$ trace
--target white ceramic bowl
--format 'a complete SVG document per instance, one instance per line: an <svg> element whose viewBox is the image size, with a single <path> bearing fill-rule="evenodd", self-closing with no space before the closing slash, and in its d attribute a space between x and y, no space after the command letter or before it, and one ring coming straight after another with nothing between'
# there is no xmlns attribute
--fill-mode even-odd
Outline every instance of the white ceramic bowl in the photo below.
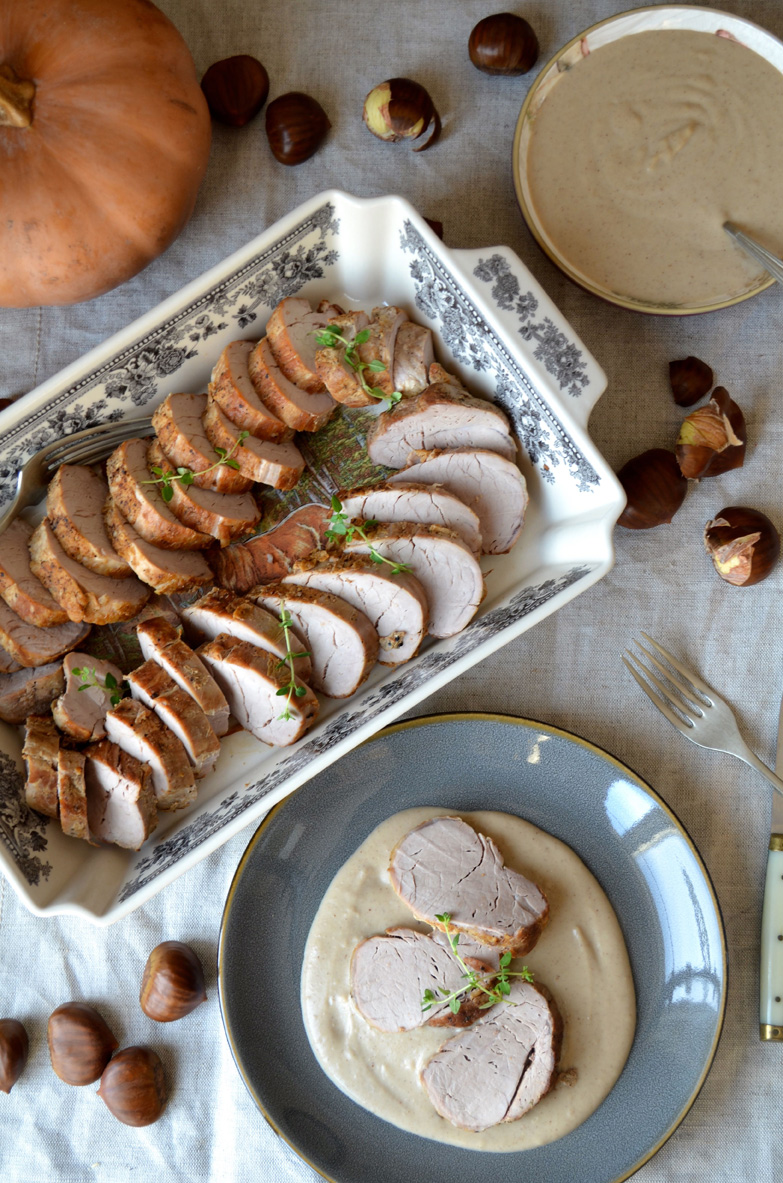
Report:
<svg viewBox="0 0 783 1183"><path fill-rule="evenodd" d="M459 375L470 389L501 404L513 422L532 499L521 541L510 554L486 559L487 595L475 620L457 637L423 646L420 656L397 671L379 666L350 701L322 700L318 724L292 748L272 749L243 731L228 738L214 774L200 783L198 803L176 814L161 814L157 830L137 855L112 846L97 849L61 835L57 826L24 806L19 734L0 724L0 865L21 898L36 914L71 913L105 925L127 913L326 766L450 680L588 588L610 569L613 559L611 532L624 503L622 488L585 433L588 415L607 384L603 372L519 259L506 248L448 251L409 204L397 197L363 200L328 191L301 206L239 251L15 404L0 415L0 503L9 500L18 464L46 442L107 418L140 417L173 390L204 391L215 359L231 339L261 337L268 316L280 299L300 292L315 302L327 296L349 306L400 305L434 330L438 359Z"/></svg>

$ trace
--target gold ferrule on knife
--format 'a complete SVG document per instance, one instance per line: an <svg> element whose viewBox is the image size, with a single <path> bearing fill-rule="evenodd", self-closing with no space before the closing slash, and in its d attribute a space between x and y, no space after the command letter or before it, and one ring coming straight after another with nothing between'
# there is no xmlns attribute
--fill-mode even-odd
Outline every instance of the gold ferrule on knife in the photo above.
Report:
<svg viewBox="0 0 783 1183"><path fill-rule="evenodd" d="M777 833L772 833L770 837L769 846L769 851L783 851L783 834Z"/></svg>
<svg viewBox="0 0 783 1183"><path fill-rule="evenodd" d="M783 1027L761 1023L759 1030L760 1041L779 1041L783 1042Z"/></svg>

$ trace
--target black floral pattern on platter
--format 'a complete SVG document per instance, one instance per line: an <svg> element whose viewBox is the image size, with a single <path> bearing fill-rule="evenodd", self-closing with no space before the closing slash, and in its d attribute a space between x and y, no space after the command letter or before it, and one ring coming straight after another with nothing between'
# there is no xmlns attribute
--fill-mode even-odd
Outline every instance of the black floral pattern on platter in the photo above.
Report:
<svg viewBox="0 0 783 1183"><path fill-rule="evenodd" d="M0 839L10 852L19 871L30 886L37 886L42 878L47 880L52 866L35 856L47 848L48 842L46 835L49 819L33 811L27 806L24 796L24 777L9 754L0 751Z"/></svg>

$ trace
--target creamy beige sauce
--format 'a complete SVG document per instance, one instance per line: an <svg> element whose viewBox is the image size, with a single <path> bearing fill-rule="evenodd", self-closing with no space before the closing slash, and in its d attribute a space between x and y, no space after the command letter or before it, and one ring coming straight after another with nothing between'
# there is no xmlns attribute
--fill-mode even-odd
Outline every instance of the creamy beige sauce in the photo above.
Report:
<svg viewBox="0 0 783 1183"><path fill-rule="evenodd" d="M388 874L389 853L404 834L424 820L444 814L442 809L418 808L396 814L377 827L335 876L317 912L306 945L302 976L302 1010L308 1037L320 1065L337 1087L363 1107L402 1129L439 1141L480 1150L517 1151L549 1143L576 1128L598 1107L621 1073L632 1044L636 1020L634 988L625 945L614 911L594 877L569 847L520 818L497 812L464 813L459 816L496 842L507 864L540 884L550 903L550 920L534 950L523 958L537 980L549 988L565 1020L560 1072L572 1071L534 1109L517 1121L476 1133L456 1128L436 1113L418 1077L423 1065L454 1031L428 1027L401 1033L384 1033L372 1028L357 1011L350 998L350 959L358 942L397 924L429 931L428 926L417 923L391 887Z"/></svg>
<svg viewBox="0 0 783 1183"><path fill-rule="evenodd" d="M722 36L684 30L660 30L624 37L591 53L559 77L534 116L526 159L531 201L550 242L575 269L610 292L657 304L697 306L737 296L755 286L766 274L732 242L721 227L731 220L778 254L783 253L783 75L753 50Z"/></svg>

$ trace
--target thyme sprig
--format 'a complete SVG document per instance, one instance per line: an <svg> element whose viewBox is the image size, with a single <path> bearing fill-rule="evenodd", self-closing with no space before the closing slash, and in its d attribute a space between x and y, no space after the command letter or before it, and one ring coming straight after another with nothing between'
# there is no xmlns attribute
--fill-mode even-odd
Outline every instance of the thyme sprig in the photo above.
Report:
<svg viewBox="0 0 783 1183"><path fill-rule="evenodd" d="M391 566L393 575L409 572L413 569L409 564L394 561L383 556L367 536L365 527L371 527L377 524L376 520L371 519L359 524L350 520L337 495L333 495L331 502L332 515L326 532L326 536L335 540L343 537L349 544L355 536L360 538L368 545L370 558L376 563L384 563Z"/></svg>
<svg viewBox="0 0 783 1183"><path fill-rule="evenodd" d="M280 624L284 637L286 648L286 656L278 661L276 668L286 667L289 672L289 681L277 690L277 696L287 696L283 711L277 718L288 722L292 717L290 706L294 697L304 697L307 692L307 688L297 680L294 667L295 659L312 656L308 651L293 651L291 644L291 631L294 623L290 613L285 604L285 600L281 600Z"/></svg>
<svg viewBox="0 0 783 1183"><path fill-rule="evenodd" d="M363 361L357 348L369 340L371 333L369 328L361 329L352 341L345 337L339 325L328 325L316 335L316 341L320 348L334 348L339 345L344 348L344 358L346 363L355 373L362 389L366 394L385 403L385 409L390 409L391 405L398 403L402 397L401 392L396 390L389 393L378 387L370 386L365 377L365 373L378 373L388 370L381 360L374 360L368 363Z"/></svg>
<svg viewBox="0 0 783 1183"><path fill-rule="evenodd" d="M466 984L458 990L449 992L443 986L438 992L440 996L430 989L425 990L422 1001L422 1010L427 1011L434 1005L448 1004L450 1011L455 1014L459 1011L462 999L468 991L482 991L487 997L487 1001L481 1004L479 1009L487 1009L497 1003L501 1002L509 995L511 988L510 978L521 978L528 982L533 982L533 975L525 965L519 972L508 969L512 959L512 953L508 950L501 955L498 970L489 974L481 974L469 967L458 952L459 933L450 927L451 914L436 914L436 919L443 924L452 953L463 971L462 976Z"/></svg>
<svg viewBox="0 0 783 1183"><path fill-rule="evenodd" d="M170 502L174 496L173 482L177 481L186 486L192 485L196 476L203 476L222 466L228 467L234 470L240 470L240 463L232 457L238 448L249 435L249 431L244 430L240 432L235 442L229 450L215 445L213 449L219 459L207 468L195 474L189 467L181 466L167 471L157 465L150 466L154 479L143 481L142 484L156 484L161 486L161 496L165 502Z"/></svg>
<svg viewBox="0 0 783 1183"><path fill-rule="evenodd" d="M110 692L110 701L112 706L117 706L129 689L127 681L118 682L114 675L108 671L103 679L99 678L96 669L91 667L73 668L74 675L83 683L77 687L79 692L92 687L97 687Z"/></svg>

